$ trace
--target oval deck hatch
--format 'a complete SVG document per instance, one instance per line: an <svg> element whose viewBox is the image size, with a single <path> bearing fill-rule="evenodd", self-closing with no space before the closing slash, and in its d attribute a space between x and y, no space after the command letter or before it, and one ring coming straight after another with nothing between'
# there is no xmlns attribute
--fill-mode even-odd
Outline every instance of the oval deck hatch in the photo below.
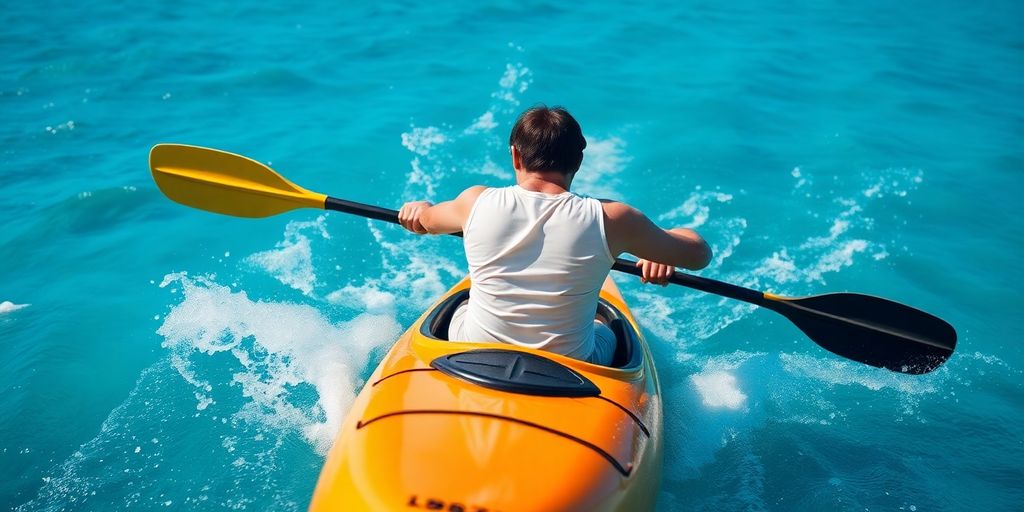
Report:
<svg viewBox="0 0 1024 512"><path fill-rule="evenodd" d="M450 376L488 388L520 394L557 397L588 397L600 395L600 389L590 380L568 367L557 362L538 355L519 351L496 349L480 349L446 355L435 359L429 364L434 368Z"/></svg>

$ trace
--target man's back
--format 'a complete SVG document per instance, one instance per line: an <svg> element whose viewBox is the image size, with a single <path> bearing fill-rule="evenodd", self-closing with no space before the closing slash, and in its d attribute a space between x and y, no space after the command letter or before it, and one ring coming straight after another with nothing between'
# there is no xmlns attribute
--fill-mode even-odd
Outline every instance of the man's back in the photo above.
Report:
<svg viewBox="0 0 1024 512"><path fill-rule="evenodd" d="M601 202L568 192L554 195L524 189L516 184L510 187L486 189L479 195L465 223L464 240L473 288L460 336L467 340L490 340L543 349L576 357L587 357L593 350L593 317L600 288L614 261L607 244Z"/></svg>
<svg viewBox="0 0 1024 512"><path fill-rule="evenodd" d="M511 130L509 148L517 186L501 189L472 186L452 200L435 205L425 201L407 202L398 213L399 223L415 233L451 233L463 231L473 285L469 306L456 310L448 335L468 341L492 340L546 349L606 365L613 355L615 339L608 327L594 321L599 289L616 256L626 251L638 256L642 282L666 285L676 266L699 270L709 263L712 252L701 236L687 228L661 229L639 211L623 203L580 197L568 191L582 161L586 142L579 125L565 109L538 106L522 113Z"/></svg>

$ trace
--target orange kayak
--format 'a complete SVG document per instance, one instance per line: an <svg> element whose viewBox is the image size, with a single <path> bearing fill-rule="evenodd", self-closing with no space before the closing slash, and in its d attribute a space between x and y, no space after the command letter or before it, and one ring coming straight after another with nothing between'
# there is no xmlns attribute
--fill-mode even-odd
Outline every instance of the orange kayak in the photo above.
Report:
<svg viewBox="0 0 1024 512"><path fill-rule="evenodd" d="M468 297L468 277L451 289L403 334L373 373L355 401L325 462L310 505L310 511L442 510L451 512L652 510L660 483L662 462L662 410L660 388L649 349L616 286L609 278L603 286L597 315L606 321L620 339L612 367L595 365L556 354L504 344L452 342L443 339L454 308Z"/></svg>

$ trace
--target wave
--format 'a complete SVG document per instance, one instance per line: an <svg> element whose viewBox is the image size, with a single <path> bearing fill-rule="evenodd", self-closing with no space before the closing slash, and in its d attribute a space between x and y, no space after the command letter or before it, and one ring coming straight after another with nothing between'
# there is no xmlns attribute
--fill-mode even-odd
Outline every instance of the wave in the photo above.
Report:
<svg viewBox="0 0 1024 512"><path fill-rule="evenodd" d="M0 314L5 314L20 310L28 307L32 304L16 304L10 301L4 301L0 303Z"/></svg>
<svg viewBox="0 0 1024 512"><path fill-rule="evenodd" d="M312 295L317 278L313 263L311 241L306 232L313 231L323 239L331 238L325 226L326 215L321 215L313 221L291 221L285 226L284 240L276 244L275 249L255 253L245 258L245 262L264 270L282 283L307 295Z"/></svg>
<svg viewBox="0 0 1024 512"><path fill-rule="evenodd" d="M306 305L251 300L244 291L234 291L205 277L192 277L179 273L168 275L160 286L176 283L181 286L182 301L167 314L157 333L164 337L163 345L170 353L170 362L184 380L195 388L196 410L201 411L214 404L224 385L239 386L241 395L248 399L234 414L239 418L264 424L279 430L300 431L319 453L325 453L332 443L343 417L361 384L360 373L372 349L393 342L401 330L393 315L365 313L340 323L330 322L317 308ZM216 363L215 375L223 373L225 368L232 367L230 382L216 382L204 373L211 363ZM312 386L315 397L302 397L302 386Z"/></svg>

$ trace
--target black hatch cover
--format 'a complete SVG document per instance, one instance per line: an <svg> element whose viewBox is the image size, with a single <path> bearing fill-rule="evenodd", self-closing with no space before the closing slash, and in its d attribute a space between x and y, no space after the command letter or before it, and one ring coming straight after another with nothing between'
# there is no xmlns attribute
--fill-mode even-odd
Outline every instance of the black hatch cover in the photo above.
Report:
<svg viewBox="0 0 1024 512"><path fill-rule="evenodd" d="M592 382L572 369L552 360L534 354L516 351L499 349L479 349L443 356L435 359L430 363L432 367L450 376L485 387L514 393L543 396L562 397L587 397L600 395L600 389Z"/></svg>

